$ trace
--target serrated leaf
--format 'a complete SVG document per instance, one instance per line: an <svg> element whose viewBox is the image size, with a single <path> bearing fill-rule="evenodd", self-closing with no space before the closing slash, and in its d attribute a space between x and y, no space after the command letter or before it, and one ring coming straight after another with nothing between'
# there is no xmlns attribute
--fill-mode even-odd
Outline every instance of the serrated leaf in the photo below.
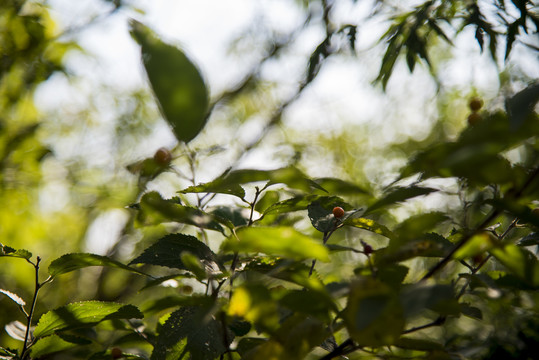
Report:
<svg viewBox="0 0 539 360"><path fill-rule="evenodd" d="M190 307L184 307L172 313L160 329L150 360L169 360L183 358L194 360L201 360L214 359L226 351L229 344L225 344L222 324L206 313L202 307L188 306ZM226 337L231 343L233 338L233 334L229 331Z"/></svg>
<svg viewBox="0 0 539 360"><path fill-rule="evenodd" d="M208 91L201 75L196 67L186 55L179 49L163 42L155 36L150 29L137 21L131 20L131 33L141 46L141 55L151 86L160 106L161 113L171 126L178 140L188 143L198 135L206 123L209 100Z"/></svg>
<svg viewBox="0 0 539 360"><path fill-rule="evenodd" d="M344 223L346 225L351 226L362 229L381 235L390 239L396 237L386 226L382 225L371 219L361 217L359 218L351 218L347 219Z"/></svg>
<svg viewBox="0 0 539 360"><path fill-rule="evenodd" d="M225 231L212 215L196 208L181 205L171 201L163 199L158 192L152 191L143 195L140 201L140 211L138 215L139 221L144 224L156 224L164 222L177 222L195 226L206 229L218 231L222 233Z"/></svg>
<svg viewBox="0 0 539 360"><path fill-rule="evenodd" d="M429 194L438 190L433 188L413 186L408 187L394 188L386 195L381 199L376 202L367 208L364 215L373 212L386 206L405 201L412 198L420 196Z"/></svg>
<svg viewBox="0 0 539 360"><path fill-rule="evenodd" d="M143 315L135 306L109 302L93 301L72 303L45 313L40 319L34 331L34 337L39 338L51 335L56 332L87 327L92 327L105 320L143 318Z"/></svg>
<svg viewBox="0 0 539 360"><path fill-rule="evenodd" d="M181 234L169 234L160 239L148 248L139 256L130 262L130 264L146 264L162 266L190 271L192 270L186 265L182 259L182 254L187 253L194 255L204 266L206 273L210 275L215 275L219 273L221 266L218 264L216 254L206 245L193 236Z"/></svg>
<svg viewBox="0 0 539 360"><path fill-rule="evenodd" d="M72 348L81 346L91 344L91 341L78 337L72 336L58 335L54 335L54 334L49 336L39 339L36 343L32 345L31 350L31 354L33 358L39 358L43 356L58 352Z"/></svg>
<svg viewBox="0 0 539 360"><path fill-rule="evenodd" d="M139 270L130 267L108 257L94 254L84 253L72 253L70 254L66 254L52 261L49 266L48 271L51 276L56 276L87 267L96 266L102 266L113 267L125 270L147 276L149 275Z"/></svg>
<svg viewBox="0 0 539 360"><path fill-rule="evenodd" d="M236 231L237 238L233 236L229 237L222 245L222 251L234 251L252 253L263 253L268 255L281 256L287 257L293 259L317 259L321 261L329 261L328 249L320 243L310 237L303 234L291 227L276 227L272 228L266 227L246 227L241 228Z"/></svg>
<svg viewBox="0 0 539 360"><path fill-rule="evenodd" d="M15 249L5 245L1 244L0 245L0 257L5 256L21 258L27 259L27 260L31 258L33 254L26 250L22 249Z"/></svg>
<svg viewBox="0 0 539 360"><path fill-rule="evenodd" d="M24 300L17 295L13 293L3 289L0 289L0 293L5 295L18 305L21 306L25 306L26 304Z"/></svg>

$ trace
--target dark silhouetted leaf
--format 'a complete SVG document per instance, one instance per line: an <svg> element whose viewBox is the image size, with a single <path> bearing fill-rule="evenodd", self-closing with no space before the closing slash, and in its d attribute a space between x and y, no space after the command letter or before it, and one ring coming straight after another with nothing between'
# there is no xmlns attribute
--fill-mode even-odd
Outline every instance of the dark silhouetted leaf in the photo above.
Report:
<svg viewBox="0 0 539 360"><path fill-rule="evenodd" d="M364 215L371 213L383 207L397 203L402 202L415 197L429 194L438 190L432 188L424 187L411 186L407 187L391 189L391 191L381 199L376 202L367 208Z"/></svg>
<svg viewBox="0 0 539 360"><path fill-rule="evenodd" d="M80 346L91 344L91 341L80 337L70 336L62 334L63 335L53 335L49 336L39 339L36 343L32 345L31 350L31 355L35 358L39 358L46 355Z"/></svg>
<svg viewBox="0 0 539 360"><path fill-rule="evenodd" d="M404 313L407 318L413 317L428 309L438 312L444 315L456 315L460 313L460 306L455 298L454 291L452 286L439 284L433 285L416 284L403 287L400 296L400 301L404 310Z"/></svg>
<svg viewBox="0 0 539 360"><path fill-rule="evenodd" d="M205 125L209 101L207 88L201 75L196 67L181 50L163 42L154 35L149 28L136 21L131 20L131 33L141 46L142 58L148 77L161 109L162 114L171 126L178 140L188 143L199 134Z"/></svg>

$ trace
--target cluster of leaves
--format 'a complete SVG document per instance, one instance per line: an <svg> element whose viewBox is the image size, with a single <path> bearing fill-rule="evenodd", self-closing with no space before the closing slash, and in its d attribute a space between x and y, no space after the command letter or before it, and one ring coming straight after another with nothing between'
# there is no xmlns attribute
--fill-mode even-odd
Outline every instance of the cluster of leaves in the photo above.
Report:
<svg viewBox="0 0 539 360"><path fill-rule="evenodd" d="M539 217L533 207L539 193L539 174L537 150L538 117L529 110L516 123L505 113L484 114L481 122L464 130L456 141L442 143L418 152L403 169L398 183L375 197L359 185L334 178L312 179L293 166L273 170L231 169L212 181L178 190L178 197L166 199L157 191L145 191L132 207L139 228L172 223L171 230L126 264L106 256L84 253L67 254L51 262L46 280L39 281L40 257L33 261L31 252L2 245L0 257L25 259L35 270L35 293L30 305L9 290L0 290L1 294L14 302L24 315L26 323L11 322L5 330L24 343L21 349L0 348L0 357L12 359L36 358L60 352L91 359L130 358L173 359L269 359L336 358L343 356L438 358L486 358L495 356L526 358L539 340L535 302L539 285L539 259L530 249L539 245ZM208 103L207 87L195 66L180 50L165 44L140 23L132 23L132 35L141 45L144 65L161 110L177 138L186 145L200 133L206 123ZM33 317L39 289L63 274L94 266L123 270L148 280L140 291L159 294L138 305L93 300L71 303L42 314L34 327ZM433 178L459 182L463 211L418 212L395 225L391 220L390 210L419 197L434 195L451 196L428 182ZM151 177L171 169L158 157L147 160L140 177ZM505 333L495 331L478 339L476 330L507 320ZM516 164L508 160L507 152L518 149L526 160ZM168 296L158 291L169 282L182 285ZM211 206L216 194L233 199L227 205ZM344 260L353 268L349 274L338 272ZM536 96L531 96L525 108L534 108ZM444 331L424 331L441 327ZM338 206L345 212L332 212Z"/></svg>

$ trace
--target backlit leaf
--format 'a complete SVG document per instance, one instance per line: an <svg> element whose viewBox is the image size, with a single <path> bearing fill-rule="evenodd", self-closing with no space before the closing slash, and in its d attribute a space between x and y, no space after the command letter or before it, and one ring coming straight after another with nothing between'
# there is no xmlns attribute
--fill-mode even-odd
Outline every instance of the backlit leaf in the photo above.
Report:
<svg viewBox="0 0 539 360"><path fill-rule="evenodd" d="M63 256L52 261L48 269L50 275L54 276L66 273L87 267L96 266L103 266L119 268L125 270L148 276L148 275L141 271L130 267L108 257L94 254L84 253L70 253Z"/></svg>
<svg viewBox="0 0 539 360"><path fill-rule="evenodd" d="M22 258L26 259L30 259L32 257L32 253L26 250L22 249L15 249L0 243L0 257L5 256Z"/></svg>

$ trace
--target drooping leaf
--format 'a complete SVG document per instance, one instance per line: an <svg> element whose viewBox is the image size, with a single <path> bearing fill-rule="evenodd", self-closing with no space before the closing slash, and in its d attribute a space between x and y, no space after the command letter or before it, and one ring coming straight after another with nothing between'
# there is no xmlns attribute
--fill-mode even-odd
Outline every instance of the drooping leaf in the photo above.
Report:
<svg viewBox="0 0 539 360"><path fill-rule="evenodd" d="M15 249L0 243L0 257L5 256L21 258L27 259L27 260L31 258L33 254L26 250L22 249Z"/></svg>
<svg viewBox="0 0 539 360"><path fill-rule="evenodd" d="M404 320L401 306L395 293L385 284L372 278L366 277L362 277L351 283L347 305L343 313L343 318L351 338L360 345L374 347L393 344L399 338L404 326Z"/></svg>
<svg viewBox="0 0 539 360"><path fill-rule="evenodd" d="M163 222L177 222L195 226L206 229L218 231L223 233L224 229L212 215L193 207L183 206L172 201L163 199L159 193L152 191L143 195L140 201L140 211L138 215L139 221L144 224L157 224Z"/></svg>
<svg viewBox="0 0 539 360"><path fill-rule="evenodd" d="M179 49L163 42L153 34L149 28L136 21L131 20L131 33L141 46L142 59L153 91L158 101L163 116L171 126L174 133L178 140L188 143L198 135L206 123L209 100L208 91L201 75L196 67L188 57Z"/></svg>
<svg viewBox="0 0 539 360"><path fill-rule="evenodd" d="M21 306L25 306L26 304L24 300L17 295L9 291L2 289L0 289L0 294L3 294L9 298L18 305Z"/></svg>
<svg viewBox="0 0 539 360"><path fill-rule="evenodd" d="M381 199L376 202L367 208L364 215L371 213L383 207L397 203L402 202L415 197L429 194L438 190L432 188L424 187L412 186L408 186L410 187L405 187L393 189L386 195Z"/></svg>
<svg viewBox="0 0 539 360"><path fill-rule="evenodd" d="M135 306L109 302L93 301L85 301L70 304L50 311L42 315L34 331L34 336L38 338L47 336L57 332L78 328L91 327L105 320L143 318L143 315Z"/></svg>
<svg viewBox="0 0 539 360"><path fill-rule="evenodd" d="M73 348L85 345L91 344L92 341L82 338L63 334L59 335L54 334L39 339L36 343L32 345L31 349L31 353L32 357L36 358Z"/></svg>
<svg viewBox="0 0 539 360"><path fill-rule="evenodd" d="M186 265L182 259L182 254L187 253L194 255L204 265L205 271L209 274L215 274L220 273L220 266L217 261L215 253L206 245L193 236L181 234L169 234L160 239L148 248L139 256L130 262L130 264L149 264L190 271L191 269Z"/></svg>
<svg viewBox="0 0 539 360"><path fill-rule="evenodd" d="M233 338L233 334L227 330L226 338L224 335L222 324L211 316L207 316L207 312L203 307L187 306L179 309L171 314L161 328L151 355L151 360L169 360L183 358L193 360L199 360L214 359L226 351ZM224 341L225 337L228 341L228 344Z"/></svg>
<svg viewBox="0 0 539 360"><path fill-rule="evenodd" d="M130 267L108 257L94 254L84 253L73 253L69 254L66 254L52 261L49 266L48 271L51 276L56 276L87 267L96 266L101 266L114 267L147 276L150 276L139 270Z"/></svg>
<svg viewBox="0 0 539 360"><path fill-rule="evenodd" d="M276 227L272 228L266 227L246 227L240 229L236 232L237 238L233 236L229 237L222 245L222 251L234 251L252 253L262 253L270 255L281 256L287 257L293 259L307 259L311 258L323 261L329 261L328 250L319 242L299 232L291 227Z"/></svg>

